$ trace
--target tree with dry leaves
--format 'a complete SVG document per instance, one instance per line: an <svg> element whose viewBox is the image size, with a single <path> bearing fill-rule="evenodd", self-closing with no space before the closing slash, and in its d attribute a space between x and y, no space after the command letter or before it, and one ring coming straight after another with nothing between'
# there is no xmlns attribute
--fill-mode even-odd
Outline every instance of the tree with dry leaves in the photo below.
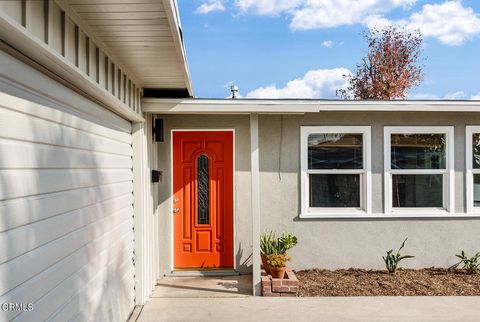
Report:
<svg viewBox="0 0 480 322"><path fill-rule="evenodd" d="M423 39L419 30L413 31L408 30L404 27L390 26L384 29L380 29L371 30L364 34L368 44L368 53L361 63L357 65L355 73L351 75L342 75L347 81L348 85L346 89L337 90L337 95L345 99L368 100L382 100L403 99L407 97L408 93L411 88L419 85L423 79L423 67L421 64L422 45Z"/></svg>

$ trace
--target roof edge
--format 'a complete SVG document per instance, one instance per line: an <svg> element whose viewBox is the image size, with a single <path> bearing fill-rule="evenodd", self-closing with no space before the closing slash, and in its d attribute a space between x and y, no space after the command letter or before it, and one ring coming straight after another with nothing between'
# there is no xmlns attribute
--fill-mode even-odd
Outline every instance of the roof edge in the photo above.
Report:
<svg viewBox="0 0 480 322"><path fill-rule="evenodd" d="M393 111L416 112L480 112L480 101L424 100L368 101L350 100L325 100L281 99L198 99L194 98L186 99L143 98L142 105L144 112L155 113L208 113L212 114L221 113L235 113L239 114L260 113L301 113L331 111Z"/></svg>

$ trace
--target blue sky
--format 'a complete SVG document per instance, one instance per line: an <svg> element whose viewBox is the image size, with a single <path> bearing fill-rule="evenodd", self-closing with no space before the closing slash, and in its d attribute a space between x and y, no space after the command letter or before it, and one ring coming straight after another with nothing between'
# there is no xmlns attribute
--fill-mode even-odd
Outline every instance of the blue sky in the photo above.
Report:
<svg viewBox="0 0 480 322"><path fill-rule="evenodd" d="M345 85L342 75L354 70L356 63L366 54L366 45L361 33L370 27L397 24L420 29L424 36L425 79L421 85L410 92L410 99L480 99L480 0L448 1L420 0L178 0L190 71L196 97L228 97L230 81L238 84L242 97L270 98L335 98L335 90Z"/></svg>

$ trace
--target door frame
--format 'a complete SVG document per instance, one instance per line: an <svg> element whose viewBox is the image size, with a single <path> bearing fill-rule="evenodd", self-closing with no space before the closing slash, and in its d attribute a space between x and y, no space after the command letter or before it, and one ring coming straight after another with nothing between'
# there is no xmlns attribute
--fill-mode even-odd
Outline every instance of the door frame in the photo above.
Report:
<svg viewBox="0 0 480 322"><path fill-rule="evenodd" d="M169 218L168 216L170 233L170 252L169 261L170 271L174 272L174 242L173 211L174 207L173 202L173 132L187 132L191 131L202 132L232 132L233 136L232 141L233 158L232 161L233 175L232 181L233 203L233 269L237 270L236 253L236 240L237 242L236 233L236 203L235 188L236 180L235 182L236 167L235 169L236 145L235 137L236 135L235 128L211 128L213 129L203 128L199 129L193 128L178 128L174 129L170 129L170 185L169 208Z"/></svg>

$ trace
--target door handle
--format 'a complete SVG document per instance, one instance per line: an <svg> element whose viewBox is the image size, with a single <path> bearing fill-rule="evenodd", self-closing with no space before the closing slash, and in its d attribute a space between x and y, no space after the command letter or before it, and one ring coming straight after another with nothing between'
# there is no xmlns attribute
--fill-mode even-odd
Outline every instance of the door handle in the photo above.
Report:
<svg viewBox="0 0 480 322"><path fill-rule="evenodd" d="M175 214L179 212L181 210L178 208L174 208L173 213Z"/></svg>

